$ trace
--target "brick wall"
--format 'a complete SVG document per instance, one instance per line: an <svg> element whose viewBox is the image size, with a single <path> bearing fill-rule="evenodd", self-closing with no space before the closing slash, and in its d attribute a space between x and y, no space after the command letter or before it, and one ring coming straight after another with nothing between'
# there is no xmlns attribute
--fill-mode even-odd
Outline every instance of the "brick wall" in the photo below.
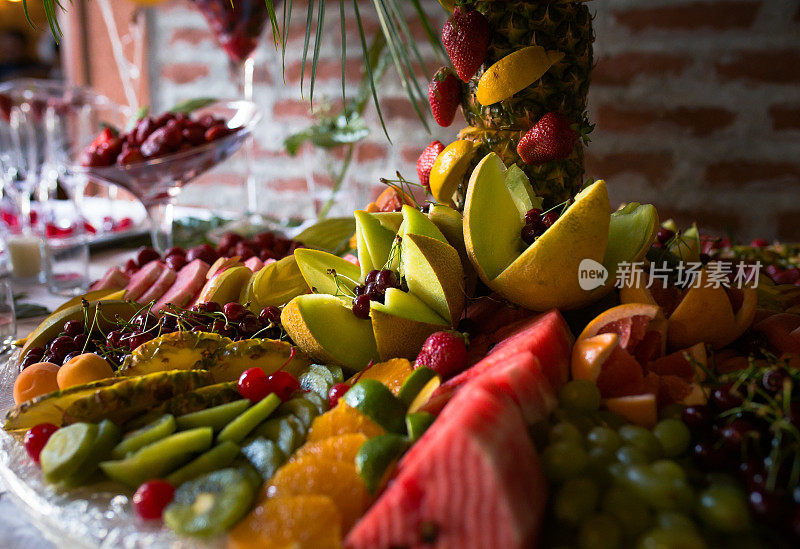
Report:
<svg viewBox="0 0 800 549"><path fill-rule="evenodd" d="M604 0L591 3L595 18L597 64L590 96L591 116L597 123L586 163L589 176L608 179L613 201L634 200L655 202L664 218L673 216L683 224L697 218L703 227L719 234L729 229L742 239L758 236L800 240L800 3L796 0ZM313 151L292 159L282 152L282 139L311 122L311 115L299 92L302 14L297 13L287 53L286 86L282 86L278 57L266 39L257 53L256 97L267 117L257 130L257 175L263 187L261 209L291 208L295 214L309 214L312 209L308 196L308 181L325 186L327 168L339 161ZM153 102L162 109L183 98L198 95L233 96L237 87L228 76L226 55L215 46L202 17L181 0L161 5L154 14L151 37ZM432 126L433 134L427 134L408 103L396 77L390 74L381 85L382 105L394 143L388 143L379 128L373 107L367 113L373 134L360 145L351 175L356 193L374 195L378 178L398 170L412 178L417 154L432 138L450 142L461 125L460 119L448 130ZM185 190L182 203L233 208L241 206L241 162L231 161ZM336 102L340 94L338 9L329 11L329 26L317 78L315 97ZM357 82L360 60L351 25L348 43L353 45L346 72ZM368 29L377 29L370 1L362 1ZM444 18L435 1L429 0L431 14ZM353 197L344 209L366 201ZM275 197L281 206L268 203L267 197Z"/></svg>

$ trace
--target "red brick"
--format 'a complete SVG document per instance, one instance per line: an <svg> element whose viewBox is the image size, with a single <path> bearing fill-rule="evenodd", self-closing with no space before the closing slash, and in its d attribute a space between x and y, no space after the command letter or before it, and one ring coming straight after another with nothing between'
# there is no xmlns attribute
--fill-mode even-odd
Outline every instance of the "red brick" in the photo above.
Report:
<svg viewBox="0 0 800 549"><path fill-rule="evenodd" d="M169 43L172 45L181 42L185 42L195 46L207 40L213 40L213 36L210 30L198 28L178 28L173 32Z"/></svg>
<svg viewBox="0 0 800 549"><path fill-rule="evenodd" d="M597 63L592 73L592 84L606 85L627 86L639 75L672 77L680 75L690 63L690 59L684 56L662 53L629 52L600 58Z"/></svg>
<svg viewBox="0 0 800 549"><path fill-rule="evenodd" d="M340 57L335 59L319 59L317 65L316 78L317 82L328 81L334 80L339 83L342 73ZM360 58L350 58L346 60L345 71L345 77L347 82L360 82L362 62ZM290 63L287 62L285 73L286 82L295 84L300 82L302 64L302 60L297 60ZM305 67L305 77L304 82L309 84L312 73L313 60L310 52Z"/></svg>
<svg viewBox="0 0 800 549"><path fill-rule="evenodd" d="M420 155L424 149L428 145L423 145L422 147L412 146L402 146L400 153L401 160L405 163L412 163L415 165Z"/></svg>
<svg viewBox="0 0 800 549"><path fill-rule="evenodd" d="M800 211L793 212L785 212L778 215L778 236L779 240L796 242L800 241Z"/></svg>
<svg viewBox="0 0 800 549"><path fill-rule="evenodd" d="M769 109L769 113L772 120L772 125L774 129L778 131L783 130L800 130L800 106L778 105L772 105Z"/></svg>
<svg viewBox="0 0 800 549"><path fill-rule="evenodd" d="M213 187L239 187L244 188L245 180L244 176L242 174L229 172L214 172L199 176L196 180L193 181L192 186L199 186L203 185ZM207 207L208 203L203 205Z"/></svg>
<svg viewBox="0 0 800 549"><path fill-rule="evenodd" d="M608 179L623 173L635 173L644 176L647 181L654 185L662 185L674 163L672 156L669 152L658 152L654 153L644 152L618 152L599 157L588 153L586 160L586 173L594 177Z"/></svg>
<svg viewBox="0 0 800 549"><path fill-rule="evenodd" d="M332 188L334 185L334 180L332 176L328 174L316 172L312 174L314 184L319 187L328 188Z"/></svg>
<svg viewBox="0 0 800 549"><path fill-rule="evenodd" d="M653 28L677 30L691 30L705 28L720 30L743 28L749 28L753 23L761 5L761 1L718 1L714 2L696 2L680 5L670 5L629 9L625 10L613 10L613 15L619 23L635 32Z"/></svg>
<svg viewBox="0 0 800 549"><path fill-rule="evenodd" d="M161 72L161 76L165 79L169 80L177 84L185 84L193 82L209 75L209 70L208 66L202 63L172 63L162 67Z"/></svg>
<svg viewBox="0 0 800 549"><path fill-rule="evenodd" d="M673 219L679 227L685 228L696 222L702 234L724 235L736 230L741 226L742 220L740 215L728 209L702 207L687 209L677 209L669 202L655 204L661 220Z"/></svg>
<svg viewBox="0 0 800 549"><path fill-rule="evenodd" d="M311 118L311 112L309 103L306 101L294 99L282 99L276 101L273 106L273 115L276 119L287 118Z"/></svg>
<svg viewBox="0 0 800 549"><path fill-rule="evenodd" d="M666 126L675 126L687 130L692 136L705 137L732 124L736 117L735 113L723 108L713 107L680 107L672 109L661 109L651 106L630 106L614 104L604 104L594 111L595 117L600 131L631 132L638 133L654 127Z"/></svg>
<svg viewBox="0 0 800 549"><path fill-rule="evenodd" d="M725 55L715 65L716 71L721 78L726 81L737 80L746 80L761 83L786 84L800 84L800 51L790 50L781 51L742 51Z"/></svg>
<svg viewBox="0 0 800 549"><path fill-rule="evenodd" d="M389 97L385 98L380 98L380 106L384 119L394 119L413 120L419 122L419 118L409 99L402 97Z"/></svg>
<svg viewBox="0 0 800 549"><path fill-rule="evenodd" d="M705 179L710 183L724 185L742 185L757 182L780 180L796 184L800 183L800 164L787 162L750 161L745 160L728 160L711 164L706 167Z"/></svg>
<svg viewBox="0 0 800 549"><path fill-rule="evenodd" d="M270 189L274 189L280 191L306 191L308 187L306 178L300 177L295 177L293 178L286 178L271 180L269 184Z"/></svg>
<svg viewBox="0 0 800 549"><path fill-rule="evenodd" d="M385 160L387 156L387 147L376 143L363 142L356 145L356 161L359 163L366 163L381 160Z"/></svg>

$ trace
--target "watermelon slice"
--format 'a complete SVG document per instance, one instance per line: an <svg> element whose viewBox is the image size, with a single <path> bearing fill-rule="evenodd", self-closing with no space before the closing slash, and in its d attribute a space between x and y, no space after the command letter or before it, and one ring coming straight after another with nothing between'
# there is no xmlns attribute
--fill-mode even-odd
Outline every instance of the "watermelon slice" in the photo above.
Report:
<svg viewBox="0 0 800 549"><path fill-rule="evenodd" d="M549 387L556 393L568 379L571 350L574 338L562 316L556 309L520 323L504 340L498 343L484 359L465 371L442 384L432 395L424 410L434 414L439 413L457 390L470 380L480 377L498 366L506 364L516 354L527 353L538 361L537 369L541 370L549 383Z"/></svg>
<svg viewBox="0 0 800 549"><path fill-rule="evenodd" d="M532 546L538 534L546 501L547 487L536 453L516 404L508 396L490 392L476 384L470 384L451 401L434 424L400 462L397 476L384 493L346 537L345 546L352 549L433 546L440 549L474 547L522 548Z"/></svg>

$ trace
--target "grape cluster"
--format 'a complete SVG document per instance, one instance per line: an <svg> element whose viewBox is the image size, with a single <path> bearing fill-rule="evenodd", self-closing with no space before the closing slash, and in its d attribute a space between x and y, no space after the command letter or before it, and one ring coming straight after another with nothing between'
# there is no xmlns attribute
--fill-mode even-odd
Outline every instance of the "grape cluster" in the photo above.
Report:
<svg viewBox="0 0 800 549"><path fill-rule="evenodd" d="M371 301L384 302L386 290L390 288L400 289L405 292L409 290L404 286L399 275L388 269L381 270L373 270L368 273L365 278L364 284L356 286L354 290L355 296L353 302L353 312L356 317L364 319L369 318Z"/></svg>
<svg viewBox="0 0 800 549"><path fill-rule="evenodd" d="M222 306L214 301L198 304L187 310L175 308L159 317L148 310L141 311L128 322L119 322L115 328L103 334L97 329L87 330L83 321L73 320L66 322L61 333L44 347L31 348L26 354L22 362L23 369L37 362L50 362L61 366L76 355L86 352L95 353L106 358L113 367L118 367L127 355L141 345L161 335L181 331L213 333L238 341L256 336L260 338L279 339L283 334L280 322L280 308L272 306L263 309L256 315L237 302L228 303Z"/></svg>
<svg viewBox="0 0 800 549"><path fill-rule="evenodd" d="M720 380L720 385L711 392L708 404L700 406L690 406L683 410L682 420L692 428L693 440L691 453L697 466L704 470L725 471L738 477L746 488L749 506L755 517L770 528L777 528L800 543L800 433L800 390L800 375L778 364L765 367L752 367Z"/></svg>
<svg viewBox="0 0 800 549"><path fill-rule="evenodd" d="M744 494L734 479L719 475L702 475L686 465L686 456L691 444L690 429L678 418L664 418L652 430L627 423L609 412L599 410L600 395L595 385L587 381L572 381L563 388L559 396L559 409L541 437L541 457L545 474L552 487L548 511L552 515L545 522L544 547L576 546L585 549L642 548L678 547L687 549L721 547L734 539L748 547L758 547Z"/></svg>
<svg viewBox="0 0 800 549"><path fill-rule="evenodd" d="M531 244L557 221L559 217L559 213L555 210L545 212L537 207L527 211L524 217L525 224L521 230L521 239L527 244Z"/></svg>

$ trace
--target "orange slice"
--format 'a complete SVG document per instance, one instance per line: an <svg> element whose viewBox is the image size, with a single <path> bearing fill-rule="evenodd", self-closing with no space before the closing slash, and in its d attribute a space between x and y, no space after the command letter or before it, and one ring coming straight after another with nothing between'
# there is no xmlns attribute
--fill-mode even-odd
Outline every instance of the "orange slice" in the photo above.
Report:
<svg viewBox="0 0 800 549"><path fill-rule="evenodd" d="M273 549L290 547L294 549L340 549L342 536L341 525L341 516L336 505L330 498L320 495L302 495L297 496L273 498L262 502L229 533L227 545L228 549Z"/></svg>
<svg viewBox="0 0 800 549"><path fill-rule="evenodd" d="M286 464L278 470L265 489L265 493L268 498L280 498L288 496L309 495L324 495L332 500L341 514L342 532L347 532L363 513L369 504L369 496L363 481L356 468L354 463L322 459L315 456L306 457Z"/></svg>
<svg viewBox="0 0 800 549"><path fill-rule="evenodd" d="M360 412L341 401L335 408L314 419L306 442L313 442L336 436L352 433L360 433L369 438L385 433L385 430Z"/></svg>
<svg viewBox="0 0 800 549"><path fill-rule="evenodd" d="M312 456L317 458L354 463L357 453L361 447L368 439L363 433L351 433L338 436L329 437L318 441L307 443L298 449L293 455L290 461L296 461L308 456Z"/></svg>
<svg viewBox="0 0 800 549"><path fill-rule="evenodd" d="M388 387L397 396L403 383L414 370L414 365L410 361L405 359L395 358L381 363L375 364L349 380L348 383L352 385L359 379L376 379Z"/></svg>

